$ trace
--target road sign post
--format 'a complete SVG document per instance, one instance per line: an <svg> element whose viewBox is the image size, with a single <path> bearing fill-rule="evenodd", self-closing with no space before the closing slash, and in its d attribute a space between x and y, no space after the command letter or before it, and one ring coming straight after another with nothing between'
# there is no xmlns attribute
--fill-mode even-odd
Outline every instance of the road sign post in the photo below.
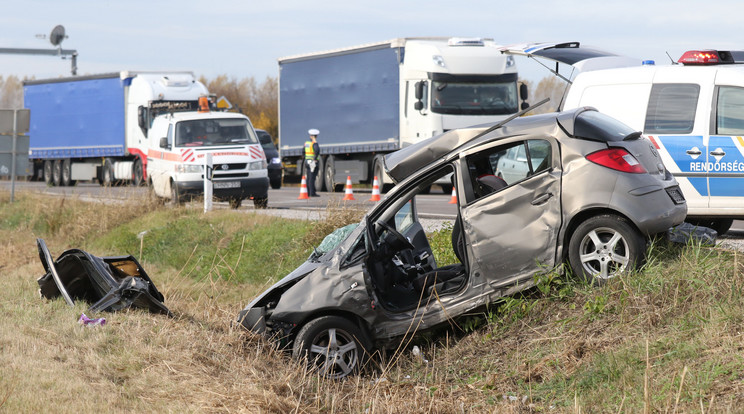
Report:
<svg viewBox="0 0 744 414"><path fill-rule="evenodd" d="M17 176L25 176L29 175L28 167L29 137L25 135L19 135L24 132L28 132L29 127L30 111L27 109L6 109L0 111L0 175L9 175L11 180L11 189L10 202L14 201L15 180Z"/></svg>

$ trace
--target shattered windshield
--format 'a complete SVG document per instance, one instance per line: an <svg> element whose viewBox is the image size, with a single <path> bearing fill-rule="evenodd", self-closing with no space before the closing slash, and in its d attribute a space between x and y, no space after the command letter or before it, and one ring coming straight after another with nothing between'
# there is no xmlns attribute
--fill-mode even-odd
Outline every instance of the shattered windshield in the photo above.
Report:
<svg viewBox="0 0 744 414"><path fill-rule="evenodd" d="M183 121L177 123L175 135L175 146L180 147L213 146L218 146L237 143L244 144L254 144L259 142L252 127L246 119L234 118L226 118L222 119L207 119Z"/></svg>
<svg viewBox="0 0 744 414"><path fill-rule="evenodd" d="M349 234L360 224L358 223L354 223L337 229L333 232L326 236L320 244L315 250L313 257L319 257L337 247L342 241L346 239Z"/></svg>
<svg viewBox="0 0 744 414"><path fill-rule="evenodd" d="M431 108L432 112L444 114L496 115L512 114L518 111L518 99L516 82L512 81L504 82L461 82L439 81L434 80L432 84L431 99Z"/></svg>

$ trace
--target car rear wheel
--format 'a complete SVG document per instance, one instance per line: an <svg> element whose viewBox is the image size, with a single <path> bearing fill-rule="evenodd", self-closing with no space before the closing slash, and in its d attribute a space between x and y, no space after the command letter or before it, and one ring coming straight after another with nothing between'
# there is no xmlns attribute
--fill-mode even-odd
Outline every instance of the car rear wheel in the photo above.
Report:
<svg viewBox="0 0 744 414"><path fill-rule="evenodd" d="M326 378L335 379L340 379L359 372L368 354L369 345L359 326L344 318L336 316L323 316L309 322L301 328L295 339L293 349L293 357L299 360L306 360L308 367L313 369Z"/></svg>
<svg viewBox="0 0 744 414"><path fill-rule="evenodd" d="M569 244L569 261L574 274L590 282L594 281L601 283L626 271L637 268L643 261L645 257L645 238L626 219L613 215L602 215L592 217L580 224L571 237Z"/></svg>

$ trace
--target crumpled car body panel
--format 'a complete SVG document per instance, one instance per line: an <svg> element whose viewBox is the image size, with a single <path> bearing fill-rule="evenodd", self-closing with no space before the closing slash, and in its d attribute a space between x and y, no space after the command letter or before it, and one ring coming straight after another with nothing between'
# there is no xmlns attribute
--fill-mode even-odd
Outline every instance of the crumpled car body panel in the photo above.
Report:
<svg viewBox="0 0 744 414"><path fill-rule="evenodd" d="M42 298L52 299L62 296L71 307L76 300L82 300L91 304L89 311L93 312L104 311L117 311L132 307L145 309L153 313L171 314L168 308L163 304L164 298L140 264L133 256L98 257L78 249L71 249L64 252L54 262L43 239L36 239L41 262L47 272L37 280Z"/></svg>
<svg viewBox="0 0 744 414"><path fill-rule="evenodd" d="M621 237L628 246L637 247L645 238L682 222L688 210L684 198L675 198L679 184L666 170L650 142L640 134L589 107L570 111L519 118L502 125L484 125L450 131L385 156L386 171L397 184L384 199L370 210L361 224L332 250L310 258L294 272L255 299L239 313L238 321L247 329L292 340L312 321L331 315L353 321L377 348L396 343L400 338L438 326L533 285L535 275L552 270L568 259L570 251L592 260L591 246L600 254L613 242L608 233L618 236L625 226L631 230ZM452 247L459 263L437 265L429 239L418 219L416 198L445 177L451 177L457 194L457 214L452 230ZM622 159L639 166L643 173L631 173L589 160L590 153L624 154ZM594 218L609 217L615 221L598 225L584 236L577 229ZM529 159L517 157L521 148ZM488 188L487 182L504 184ZM585 246L584 252L571 246Z"/></svg>

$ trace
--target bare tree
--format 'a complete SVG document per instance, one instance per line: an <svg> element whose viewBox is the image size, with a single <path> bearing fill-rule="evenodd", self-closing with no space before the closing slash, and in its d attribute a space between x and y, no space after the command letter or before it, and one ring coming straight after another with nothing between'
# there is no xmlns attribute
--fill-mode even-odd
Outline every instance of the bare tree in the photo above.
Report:
<svg viewBox="0 0 744 414"><path fill-rule="evenodd" d="M537 108L531 113L535 114L553 112L557 110L560 104L567 85L564 81L553 75L542 78L538 83L537 86L534 90L533 101L537 102L545 98L551 98L548 103Z"/></svg>
<svg viewBox="0 0 744 414"><path fill-rule="evenodd" d="M0 108L14 109L23 108L23 92L22 81L14 75L11 75L6 78L0 77Z"/></svg>
<svg viewBox="0 0 744 414"><path fill-rule="evenodd" d="M221 75L213 79L209 80L202 76L199 80L206 85L210 93L226 97L237 109L249 117L256 128L265 130L276 140L278 136L278 83L276 77L267 77L261 84L257 83L254 77L249 77L239 80L235 78L230 78L226 75Z"/></svg>

